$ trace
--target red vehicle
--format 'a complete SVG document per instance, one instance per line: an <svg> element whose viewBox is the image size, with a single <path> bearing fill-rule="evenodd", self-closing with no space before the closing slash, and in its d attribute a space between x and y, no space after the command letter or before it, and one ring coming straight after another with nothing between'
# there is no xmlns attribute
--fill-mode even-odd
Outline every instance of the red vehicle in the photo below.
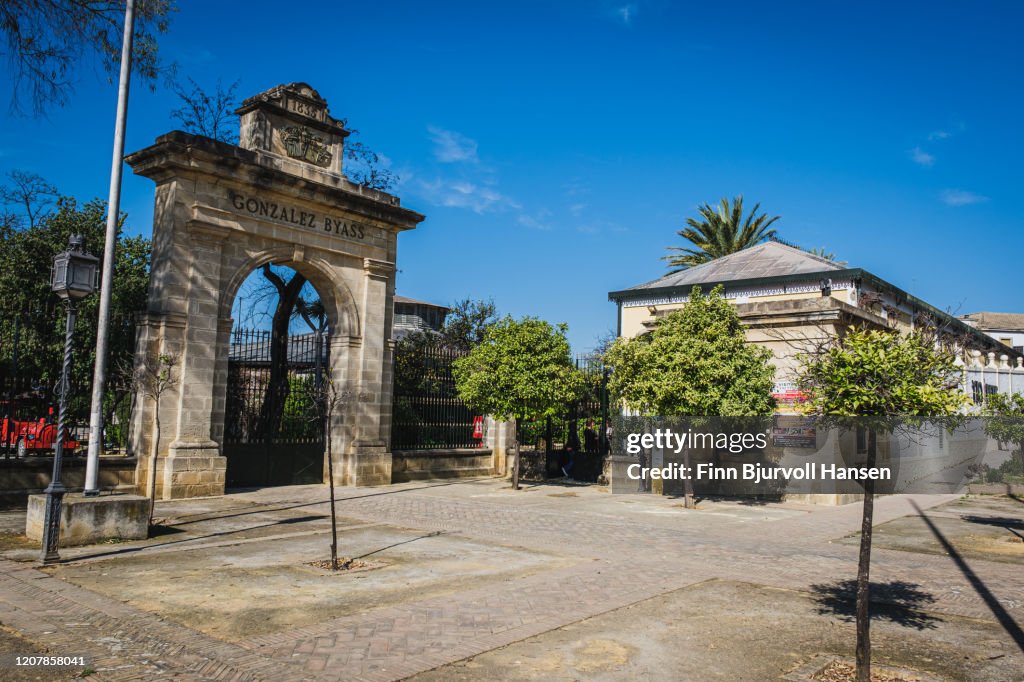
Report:
<svg viewBox="0 0 1024 682"><path fill-rule="evenodd" d="M32 421L25 421L12 417L4 417L0 423L0 444L7 449L15 449L17 457L21 458L31 455L40 455L52 453L57 434L57 426L54 422L54 409L50 407L48 416ZM67 428L65 428L64 453L70 455L79 447L79 443L73 438Z"/></svg>

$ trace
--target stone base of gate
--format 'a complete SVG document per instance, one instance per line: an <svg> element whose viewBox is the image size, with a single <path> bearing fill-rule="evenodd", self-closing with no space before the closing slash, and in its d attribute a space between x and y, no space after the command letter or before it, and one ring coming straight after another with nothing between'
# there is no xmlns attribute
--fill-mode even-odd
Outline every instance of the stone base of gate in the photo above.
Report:
<svg viewBox="0 0 1024 682"><path fill-rule="evenodd" d="M157 457L156 498L165 500L224 495L225 488L227 460L221 455L219 446L213 441L204 443L172 443L166 456ZM149 479L148 458L140 457L136 481L140 494L145 494Z"/></svg>
<svg viewBox="0 0 1024 682"><path fill-rule="evenodd" d="M494 475L493 454L490 449L478 448L406 451L393 452L392 482L396 483L419 480L484 477Z"/></svg>
<svg viewBox="0 0 1024 682"><path fill-rule="evenodd" d="M392 481L392 455L384 446L366 445L358 446L356 450L345 457L345 465L341 468L340 477L337 468L335 472L336 484L340 485L361 486L375 486L390 485Z"/></svg>

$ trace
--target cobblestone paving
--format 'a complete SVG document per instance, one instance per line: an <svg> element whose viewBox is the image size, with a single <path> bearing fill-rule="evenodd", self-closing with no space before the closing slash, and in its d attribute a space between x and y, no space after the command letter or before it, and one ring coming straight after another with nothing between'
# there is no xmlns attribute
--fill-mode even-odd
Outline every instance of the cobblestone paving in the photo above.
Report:
<svg viewBox="0 0 1024 682"><path fill-rule="evenodd" d="M644 500L633 506L629 496L598 495L588 490L579 498L553 498L540 489L513 495L491 480L442 486L410 486L382 491L345 490L339 503L339 514L366 524L381 523L426 531L443 531L502 545L574 557L573 565L503 583L376 609L234 643L224 642L52 577L26 564L0 559L0 620L34 640L70 653L87 655L98 680L145 680L165 677L186 680L389 680L401 678L708 579L728 579L798 590L855 576L857 547L831 542L860 528L860 505L835 508L768 505L762 510L719 503L709 512L682 510ZM1021 624L1024 596L1017 565L970 559L974 584L950 557L877 549L873 554L873 581L901 580L916 583L936 597L927 610L995 621L993 600L1006 616ZM245 493L217 502L177 502L161 505L159 512L183 520L196 505L209 504L211 515L229 515L234 508L260 511L262 516L300 507L322 511L323 488L311 486ZM876 524L919 512L955 497L882 497L876 504ZM989 593L979 596L979 582Z"/></svg>

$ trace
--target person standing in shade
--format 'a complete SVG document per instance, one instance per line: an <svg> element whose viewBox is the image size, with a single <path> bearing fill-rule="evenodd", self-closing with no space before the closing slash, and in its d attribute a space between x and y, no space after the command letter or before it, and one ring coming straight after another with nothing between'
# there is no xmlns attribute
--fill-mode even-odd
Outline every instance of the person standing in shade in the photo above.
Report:
<svg viewBox="0 0 1024 682"><path fill-rule="evenodd" d="M563 473L567 479L572 480L571 473L575 464L575 459L576 453L579 449L579 437L577 432L578 426L574 419L570 424L568 437L565 449L567 462L562 468Z"/></svg>

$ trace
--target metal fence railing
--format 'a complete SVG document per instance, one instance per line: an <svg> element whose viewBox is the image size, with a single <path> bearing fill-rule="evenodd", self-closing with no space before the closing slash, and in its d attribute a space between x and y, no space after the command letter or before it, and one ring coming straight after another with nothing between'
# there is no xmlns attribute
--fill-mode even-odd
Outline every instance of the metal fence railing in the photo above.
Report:
<svg viewBox="0 0 1024 682"><path fill-rule="evenodd" d="M481 440L473 438L474 414L458 397L452 370L453 362L465 353L437 344L411 343L399 343L394 353L394 377L391 446L395 451L468 448L479 447Z"/></svg>

